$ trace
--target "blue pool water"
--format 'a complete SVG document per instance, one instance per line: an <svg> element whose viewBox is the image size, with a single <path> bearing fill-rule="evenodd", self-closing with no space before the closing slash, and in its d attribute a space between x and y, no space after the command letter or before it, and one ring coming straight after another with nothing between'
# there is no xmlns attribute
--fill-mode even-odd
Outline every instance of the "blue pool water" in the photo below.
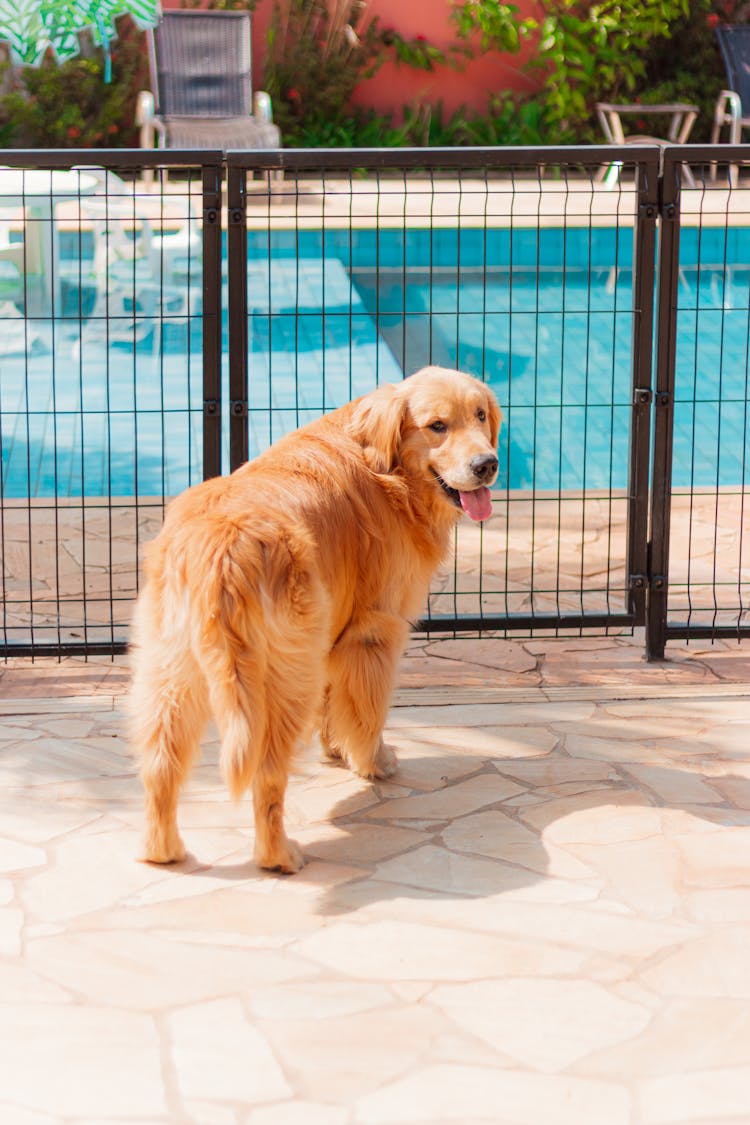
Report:
<svg viewBox="0 0 750 1125"><path fill-rule="evenodd" d="M395 381L428 362L460 367L488 379L503 406L505 421L501 439L501 483L515 489L593 489L626 487L631 406L630 345L632 326L631 231L583 230L410 231L285 232L268 235L249 237L249 419L251 456L288 430L385 381ZM110 307L108 324L92 316L93 296L67 287L68 319L24 323L10 302L0 303L0 392L4 497L172 495L201 477L202 385L200 294L197 286L177 292L158 335L145 313L134 334L125 307ZM682 232L673 484L703 486L750 484L750 452L747 428L748 332L750 238L746 229L703 232L700 245L690 231Z"/></svg>

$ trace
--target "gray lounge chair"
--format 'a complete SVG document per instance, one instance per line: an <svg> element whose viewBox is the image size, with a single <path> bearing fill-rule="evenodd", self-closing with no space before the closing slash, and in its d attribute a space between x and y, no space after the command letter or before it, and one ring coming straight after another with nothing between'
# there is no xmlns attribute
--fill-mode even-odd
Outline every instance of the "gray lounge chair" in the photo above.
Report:
<svg viewBox="0 0 750 1125"><path fill-rule="evenodd" d="M727 74L728 88L721 91L718 97L715 109L711 140L714 145L720 140L722 129L728 125L728 140L730 144L741 143L742 128L750 128L750 24L728 25L716 26L716 34ZM733 164L730 168L730 182L734 185L737 181L737 166ZM712 164L712 174L715 179L716 164Z"/></svg>
<svg viewBox="0 0 750 1125"><path fill-rule="evenodd" d="M145 91L139 95L136 120L141 130L141 148L153 148L155 139L158 147L179 148L265 149L281 147L279 128L272 122L270 98L261 90L253 96L251 61L251 21L248 11L167 10L163 12L158 25L148 35L152 92Z"/></svg>

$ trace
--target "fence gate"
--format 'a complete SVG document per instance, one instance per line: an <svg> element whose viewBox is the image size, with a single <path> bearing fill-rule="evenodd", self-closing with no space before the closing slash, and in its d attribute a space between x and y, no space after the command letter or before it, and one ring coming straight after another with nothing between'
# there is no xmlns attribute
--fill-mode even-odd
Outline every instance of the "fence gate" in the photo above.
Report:
<svg viewBox="0 0 750 1125"><path fill-rule="evenodd" d="M499 479L493 504L495 518L485 527L459 526L454 561L435 583L420 629L432 632L620 631L645 622L653 295L659 150L632 146L624 149L292 151L228 154L231 465L255 455L284 433L385 381L399 380L429 362L459 368L488 379L504 408Z"/></svg>
<svg viewBox="0 0 750 1125"><path fill-rule="evenodd" d="M659 257L655 416L652 481L649 608L647 626L647 650L650 658L660 658L669 639L710 640L750 636L750 504L746 487L750 482L750 192L739 185L738 169L750 160L749 146L689 146L667 148L664 155Z"/></svg>

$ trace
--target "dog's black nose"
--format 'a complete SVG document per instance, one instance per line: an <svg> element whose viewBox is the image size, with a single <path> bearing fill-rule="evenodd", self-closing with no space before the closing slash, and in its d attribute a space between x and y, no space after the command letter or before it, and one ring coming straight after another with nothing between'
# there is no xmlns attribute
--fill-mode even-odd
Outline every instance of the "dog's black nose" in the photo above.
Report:
<svg viewBox="0 0 750 1125"><path fill-rule="evenodd" d="M497 471L498 467L498 458L491 454L486 454L475 457L470 463L470 468L478 480L485 481L493 477Z"/></svg>

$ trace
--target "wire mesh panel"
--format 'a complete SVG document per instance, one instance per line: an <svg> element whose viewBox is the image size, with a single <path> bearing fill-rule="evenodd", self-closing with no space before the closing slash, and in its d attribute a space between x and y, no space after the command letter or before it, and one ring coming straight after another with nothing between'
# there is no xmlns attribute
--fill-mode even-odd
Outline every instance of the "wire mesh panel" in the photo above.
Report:
<svg viewBox="0 0 750 1125"><path fill-rule="evenodd" d="M613 150L459 150L229 154L230 321L240 307L247 331L237 340L235 408L240 456L254 456L283 434L383 382L396 382L428 363L460 368L488 381L504 411L492 520L481 527L464 522L457 531L454 558L435 582L423 624L424 629L618 629L632 626L639 612L630 577L637 571L632 538L636 474L640 483L638 514L645 532L648 415L633 397L638 386L650 387L651 316L658 151L632 148L613 155Z"/></svg>
<svg viewBox="0 0 750 1125"><path fill-rule="evenodd" d="M123 647L137 582L140 547L161 523L165 500L204 475L204 372L218 364L220 282L217 275L208 291L216 296L205 306L203 194L212 187L216 217L211 269L219 271L219 153L205 155L215 161L212 174L175 154L169 158L172 173L160 172L156 186L143 182L142 154L82 153L4 153L7 168L0 170L0 407L2 599L2 648L5 653L111 652Z"/></svg>
<svg viewBox="0 0 750 1125"><path fill-rule="evenodd" d="M668 151L664 169L665 197L677 201L674 266L662 297L674 307L674 345L671 355L661 356L660 367L671 366L662 376L664 391L673 396L672 449L655 448L654 476L665 472L668 479L668 600L659 646L668 638L750 635L750 415L749 406L750 336L750 147L691 147ZM713 162L719 152L726 162L717 169Z"/></svg>

